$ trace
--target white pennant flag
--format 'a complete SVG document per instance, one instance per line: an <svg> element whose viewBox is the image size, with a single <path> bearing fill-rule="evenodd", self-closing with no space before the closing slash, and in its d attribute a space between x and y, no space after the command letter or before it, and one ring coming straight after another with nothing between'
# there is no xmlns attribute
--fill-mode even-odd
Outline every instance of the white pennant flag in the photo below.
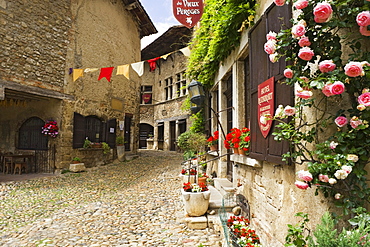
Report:
<svg viewBox="0 0 370 247"><path fill-rule="evenodd" d="M142 62L139 62L131 64L131 66L140 77L143 75L144 71L144 61L140 61Z"/></svg>
<svg viewBox="0 0 370 247"><path fill-rule="evenodd" d="M189 47L186 47L179 50L187 57L191 56L190 55L190 51Z"/></svg>

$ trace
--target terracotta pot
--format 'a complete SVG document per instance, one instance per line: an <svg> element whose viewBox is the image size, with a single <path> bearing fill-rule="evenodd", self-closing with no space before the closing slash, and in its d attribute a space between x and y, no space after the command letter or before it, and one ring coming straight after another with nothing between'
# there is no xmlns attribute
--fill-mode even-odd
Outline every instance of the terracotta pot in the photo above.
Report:
<svg viewBox="0 0 370 247"><path fill-rule="evenodd" d="M233 153L235 154L239 154L239 152L238 148L233 148Z"/></svg>
<svg viewBox="0 0 370 247"><path fill-rule="evenodd" d="M206 179L208 178L204 177L198 177L198 184L202 183L205 184L206 184Z"/></svg>
<svg viewBox="0 0 370 247"><path fill-rule="evenodd" d="M213 151L217 151L218 149L218 145L216 144L211 146L210 145L210 150Z"/></svg>
<svg viewBox="0 0 370 247"><path fill-rule="evenodd" d="M195 216L195 217L204 215L207 211L209 206L210 195L210 191L198 192L195 193L191 192L186 192L182 189L182 193L185 209L186 211L189 216Z"/></svg>
<svg viewBox="0 0 370 247"><path fill-rule="evenodd" d="M239 154L239 155L244 156L246 156L246 152L241 148L238 150Z"/></svg>

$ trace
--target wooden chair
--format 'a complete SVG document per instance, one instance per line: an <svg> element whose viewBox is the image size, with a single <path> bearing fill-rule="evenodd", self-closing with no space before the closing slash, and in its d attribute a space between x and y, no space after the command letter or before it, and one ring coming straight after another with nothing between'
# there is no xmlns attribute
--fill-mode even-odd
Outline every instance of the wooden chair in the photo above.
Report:
<svg viewBox="0 0 370 247"><path fill-rule="evenodd" d="M22 169L25 173L27 170L27 163L23 162L21 163L15 163L14 168L14 173L12 174L16 174L18 168L18 172L20 176L22 173Z"/></svg>

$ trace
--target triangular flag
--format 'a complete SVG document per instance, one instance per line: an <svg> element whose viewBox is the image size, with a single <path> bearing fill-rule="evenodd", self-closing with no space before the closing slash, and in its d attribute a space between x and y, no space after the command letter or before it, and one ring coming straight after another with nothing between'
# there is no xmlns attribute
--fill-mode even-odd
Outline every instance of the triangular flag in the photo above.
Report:
<svg viewBox="0 0 370 247"><path fill-rule="evenodd" d="M82 77L84 72L83 73L83 69L73 69L73 82L74 82L80 77Z"/></svg>
<svg viewBox="0 0 370 247"><path fill-rule="evenodd" d="M94 72L99 70L99 68L87 68L83 71L86 73Z"/></svg>
<svg viewBox="0 0 370 247"><path fill-rule="evenodd" d="M186 47L179 50L187 57L191 56L190 55L190 51L189 47Z"/></svg>
<svg viewBox="0 0 370 247"><path fill-rule="evenodd" d="M156 67L157 66L156 61L160 59L160 57L155 57L157 58L154 58L146 61L149 63L151 73L153 71L155 71Z"/></svg>
<svg viewBox="0 0 370 247"><path fill-rule="evenodd" d="M123 65L117 66L117 71L116 75L124 75L127 79L131 79L129 77L129 64L125 64L127 65Z"/></svg>
<svg viewBox="0 0 370 247"><path fill-rule="evenodd" d="M163 58L165 61L168 57L168 56L172 54L173 53L167 53L169 54L162 55L161 58Z"/></svg>
<svg viewBox="0 0 370 247"><path fill-rule="evenodd" d="M110 82L111 77L114 67L108 67L104 68L101 68L100 74L98 80L102 80L100 79L105 78Z"/></svg>
<svg viewBox="0 0 370 247"><path fill-rule="evenodd" d="M139 76L142 76L144 72L144 61L140 61L142 62L139 62L131 64L132 67Z"/></svg>

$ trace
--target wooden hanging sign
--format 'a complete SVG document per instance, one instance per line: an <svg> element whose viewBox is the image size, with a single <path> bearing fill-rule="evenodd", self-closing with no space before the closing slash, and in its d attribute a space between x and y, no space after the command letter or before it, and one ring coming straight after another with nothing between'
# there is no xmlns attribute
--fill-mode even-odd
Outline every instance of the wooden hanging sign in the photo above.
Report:
<svg viewBox="0 0 370 247"><path fill-rule="evenodd" d="M180 23L189 28L191 28L196 25L199 21L203 13L203 7L204 9L203 0L172 0L173 9L173 13L175 17Z"/></svg>
<svg viewBox="0 0 370 247"><path fill-rule="evenodd" d="M264 82L258 85L258 116L259 118L257 119L259 126L261 132L265 139L267 137L270 131L272 124L272 119L271 119L274 115L274 81L274 77L270 78Z"/></svg>

